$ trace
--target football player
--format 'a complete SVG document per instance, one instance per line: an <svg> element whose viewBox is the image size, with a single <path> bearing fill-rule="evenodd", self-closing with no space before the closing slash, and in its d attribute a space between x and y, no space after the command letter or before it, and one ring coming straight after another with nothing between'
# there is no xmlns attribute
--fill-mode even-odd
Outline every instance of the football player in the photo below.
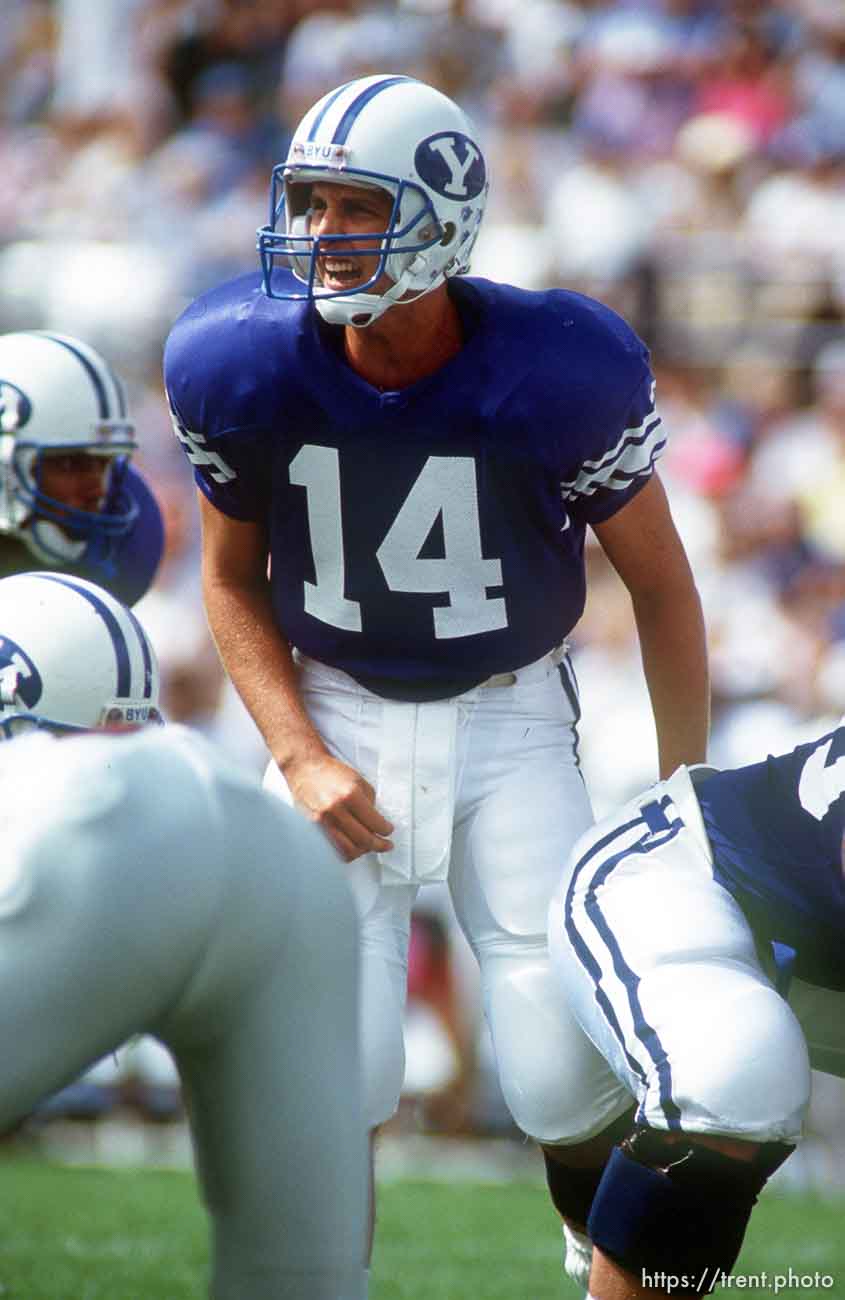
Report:
<svg viewBox="0 0 845 1300"><path fill-rule="evenodd" d="M368 1160L358 1077L355 915L352 901L325 838L182 727L157 727L158 672L151 644L131 611L93 584L52 571L0 580L0 740L0 776L3 792L0 845L0 1042L0 1131L10 1127L44 1097L138 1032L154 1034L170 1050L179 1068L213 1240L212 1297L220 1300L362 1300Z"/></svg>
<svg viewBox="0 0 845 1300"><path fill-rule="evenodd" d="M584 1225L612 1131L601 1131L631 1103L623 1089L596 1094L604 1064L560 1003L547 954L546 913L568 847L592 819L577 754L578 696L565 641L585 606L585 529L592 528L631 592L659 739L661 773L704 757L708 714L704 632L698 595L655 468L664 441L646 349L625 322L598 302L564 291L530 292L465 276L488 196L487 166L474 126L456 103L410 76L373 75L342 85L318 101L296 128L287 159L273 171L269 224L258 233L262 269L205 293L175 324L165 348L165 379L178 436L195 470L203 524L203 580L207 613L222 659L274 756L268 779L324 830L350 866L362 917L363 1045L366 1111L375 1129L397 1106L403 1075L402 1018L411 909L420 886L447 878L459 921L477 957L503 1092L515 1122L545 1150L553 1200L569 1222Z"/></svg>
<svg viewBox="0 0 845 1300"><path fill-rule="evenodd" d="M44 331L23 331L0 335L0 577L46 565L97 582L126 604L134 605L152 584L162 556L164 537L161 513L148 484L128 461L137 444L121 381L101 355L77 338Z"/></svg>
<svg viewBox="0 0 845 1300"><path fill-rule="evenodd" d="M589 1289L595 1300L640 1300L646 1296L705 1296L732 1271L756 1197L799 1139L810 1092L810 1066L845 1078L845 718L835 730L784 755L734 770L684 766L587 832L574 848L571 867L550 908L550 945L561 986L582 1025L639 1104L634 1129L612 1153L587 1221L596 1249Z"/></svg>

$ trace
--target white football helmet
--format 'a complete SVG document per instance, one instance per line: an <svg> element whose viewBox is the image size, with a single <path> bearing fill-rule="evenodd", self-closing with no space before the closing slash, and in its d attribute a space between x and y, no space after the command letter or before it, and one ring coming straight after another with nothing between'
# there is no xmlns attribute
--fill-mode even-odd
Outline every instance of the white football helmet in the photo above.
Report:
<svg viewBox="0 0 845 1300"><path fill-rule="evenodd" d="M368 326L407 294L419 297L441 284L445 277L466 273L483 214L488 188L486 164L469 117L449 98L432 87L407 76L377 75L357 79L330 92L314 105L296 128L286 161L273 168L269 224L258 231L258 246L268 297L313 300L322 317L332 324ZM376 262L370 279L352 292L332 291L322 288L316 259L330 248L342 252L349 236L328 234L317 241L310 235L310 192L313 181L379 187L392 196L393 206L387 229L371 233L379 241L368 255ZM293 291L272 274L277 257L286 260L306 291ZM394 283L383 295L368 292L384 272Z"/></svg>
<svg viewBox="0 0 845 1300"><path fill-rule="evenodd" d="M159 709L159 671L154 649L133 612L95 584L56 571L16 574L0 580L0 740L37 727L57 731L134 727L162 721Z"/></svg>
<svg viewBox="0 0 845 1300"><path fill-rule="evenodd" d="M115 540L129 532L139 510L123 486L126 463L136 444L122 384L103 357L90 346L74 338L45 331L24 331L0 335L0 533L21 540L39 561L51 565L106 562ZM85 452L110 459L110 472L105 506L101 513L71 508L42 492L40 478L42 454L61 450Z"/></svg>

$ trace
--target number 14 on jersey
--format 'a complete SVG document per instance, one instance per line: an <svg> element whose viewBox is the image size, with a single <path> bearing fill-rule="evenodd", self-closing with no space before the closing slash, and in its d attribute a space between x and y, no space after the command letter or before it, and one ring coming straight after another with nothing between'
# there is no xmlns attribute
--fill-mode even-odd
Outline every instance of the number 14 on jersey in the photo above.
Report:
<svg viewBox="0 0 845 1300"><path fill-rule="evenodd" d="M482 557L476 466L472 457L429 456L375 554L390 590L399 593L449 594L449 605L432 609L435 639L463 637L505 628L508 624L505 597L488 597L487 588L503 584L501 560ZM335 448L305 444L290 463L290 482L306 489L308 522L316 582L305 581L305 612L330 625L348 631L362 631L361 603L345 596L346 573L339 454ZM442 524L445 551L442 558L421 558L421 552L439 516ZM351 508L366 509L366 502L350 503Z"/></svg>

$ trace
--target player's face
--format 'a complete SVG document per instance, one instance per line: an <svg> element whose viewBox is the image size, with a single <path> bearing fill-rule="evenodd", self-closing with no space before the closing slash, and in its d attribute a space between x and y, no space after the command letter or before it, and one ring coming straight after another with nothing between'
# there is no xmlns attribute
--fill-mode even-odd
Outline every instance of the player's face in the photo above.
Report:
<svg viewBox="0 0 845 1300"><path fill-rule="evenodd" d="M41 455L38 474L39 486L44 494L73 509L98 513L104 506L108 489L108 480L111 461L109 457L78 451L59 450L54 452L45 452Z"/></svg>
<svg viewBox="0 0 845 1300"><path fill-rule="evenodd" d="M342 235L350 237L350 242L339 247L330 244L320 251L317 264L320 279L324 287L335 292L350 292L366 282L373 276L377 260L374 256L360 256L361 252L368 249L378 251L380 241L373 237L373 232L382 232L388 227L393 207L392 198L387 192L374 187L351 186L326 182L314 184L311 195L310 233L317 238L323 235ZM369 292L383 293L393 282L384 274Z"/></svg>

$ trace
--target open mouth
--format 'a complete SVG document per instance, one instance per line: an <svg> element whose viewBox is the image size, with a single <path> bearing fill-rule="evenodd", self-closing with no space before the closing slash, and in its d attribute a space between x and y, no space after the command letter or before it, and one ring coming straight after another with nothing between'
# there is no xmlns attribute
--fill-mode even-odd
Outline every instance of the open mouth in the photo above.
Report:
<svg viewBox="0 0 845 1300"><path fill-rule="evenodd" d="M346 290L363 284L369 277L362 269L361 265L358 261L349 258L331 257L321 257L318 264L321 281L324 287L331 290Z"/></svg>

